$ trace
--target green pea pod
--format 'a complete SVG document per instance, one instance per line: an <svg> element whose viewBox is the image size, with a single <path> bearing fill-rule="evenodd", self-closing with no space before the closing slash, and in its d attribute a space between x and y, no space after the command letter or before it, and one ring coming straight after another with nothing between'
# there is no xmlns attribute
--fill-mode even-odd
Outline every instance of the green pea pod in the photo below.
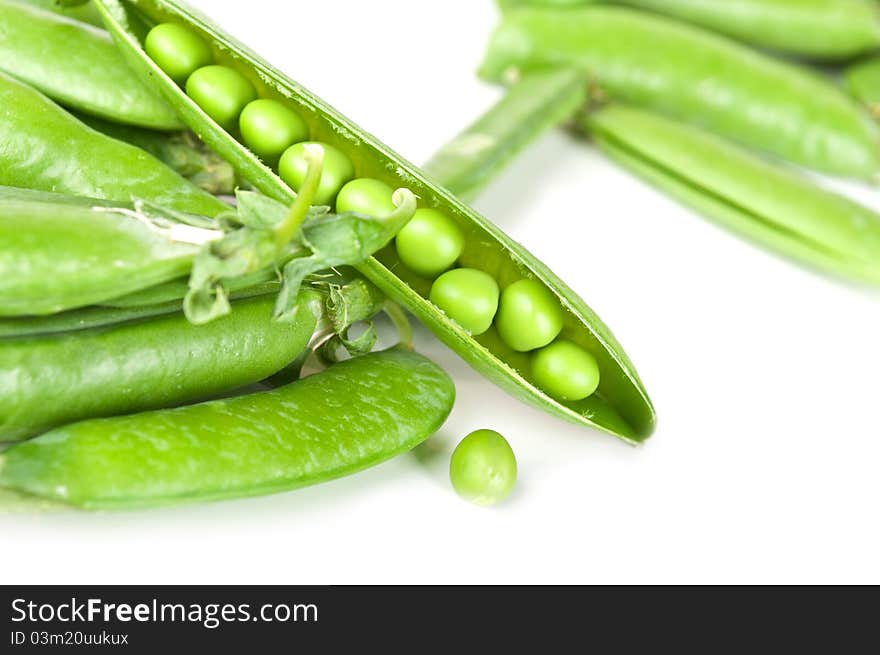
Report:
<svg viewBox="0 0 880 655"><path fill-rule="evenodd" d="M611 106L585 117L584 127L613 159L680 201L729 229L768 248L829 273L863 283L880 284L880 215L844 197L825 190L793 172L770 163L733 144L705 132L653 114L618 106Z"/></svg>
<svg viewBox="0 0 880 655"><path fill-rule="evenodd" d="M17 2L57 13L99 27L103 27L103 23L99 14L91 2L82 2L70 4L56 0L15 0Z"/></svg>
<svg viewBox="0 0 880 655"><path fill-rule="evenodd" d="M575 70L557 70L553 69L528 75L508 89L501 100L462 132L433 155L423 168L441 185L463 200L470 200L522 150L547 131L573 116L587 101L588 80L586 74Z"/></svg>
<svg viewBox="0 0 880 655"><path fill-rule="evenodd" d="M619 106L596 113L596 139L611 156L699 211L764 246L831 273L861 282L877 283L874 231L879 220L875 213L844 198L817 188L794 173L775 166L719 139L647 114ZM528 144L522 133L514 131L509 134L493 127L511 125L521 108L505 97L476 122L487 123L486 132L499 135L494 151L518 150ZM494 150L474 149L461 165L462 170L485 171L490 174L479 177L480 185L485 185L498 170L481 166L481 156L493 161ZM528 83L536 99L532 106L537 115L542 113L536 98L552 96L542 92L542 75L530 74L510 90ZM773 181L779 191L770 191L755 180L759 178ZM613 136L604 137L600 124Z"/></svg>
<svg viewBox="0 0 880 655"><path fill-rule="evenodd" d="M547 66L575 66L591 73L599 87L612 99L660 112L698 125L747 145L823 172L872 180L880 174L880 129L864 109L822 76L747 48L727 38L671 20L624 8L592 6L574 9L520 9L506 13L491 40L481 71L486 78L498 80L511 70L526 71Z"/></svg>
<svg viewBox="0 0 880 655"><path fill-rule="evenodd" d="M55 335L0 340L0 442L25 438L53 427L86 418L114 415L182 404L233 390L269 377L290 363L305 349L313 333L320 308L318 297L310 292L301 296L302 309L292 324L272 321L273 298L262 297L238 302L233 313L206 326L192 326L181 313L116 325Z"/></svg>
<svg viewBox="0 0 880 655"><path fill-rule="evenodd" d="M76 115L80 120L93 129L114 139L131 144L147 152L196 186L213 195L232 195L240 184L232 166L208 148L190 131L170 132L163 132L110 122L87 115Z"/></svg>
<svg viewBox="0 0 880 655"><path fill-rule="evenodd" d="M100 200L90 197L65 194L56 192L39 190L25 187L8 186L0 185L0 203L5 203L13 201L33 202L56 203L89 208L97 206L112 208L118 208L131 209L131 205L125 202L113 201L105 199Z"/></svg>
<svg viewBox="0 0 880 655"><path fill-rule="evenodd" d="M99 306L86 307L46 316L27 316L7 318L0 318L0 339L57 334L124 323L135 320L180 312L180 300L129 308L122 308Z"/></svg>
<svg viewBox="0 0 880 655"><path fill-rule="evenodd" d="M325 371L274 390L184 407L114 418L92 420L62 427L0 454L0 487L82 508L114 510L263 495L290 490L348 475L379 463L413 448L440 428L452 408L455 392L451 379L431 361L412 352L386 351L339 363Z"/></svg>
<svg viewBox="0 0 880 655"><path fill-rule="evenodd" d="M172 228L162 228L145 218L140 219L113 208L92 208L54 203L9 200L0 202L0 316L43 315L89 305L177 278L189 271L200 246L173 239Z"/></svg>
<svg viewBox="0 0 880 655"><path fill-rule="evenodd" d="M46 316L23 316L0 319L0 338L55 334L118 324L136 320L180 312L182 300L188 288L185 280L177 280L105 302L101 305L84 307ZM279 285L276 281L230 289L230 299L234 305L237 300L278 293Z"/></svg>
<svg viewBox="0 0 880 655"><path fill-rule="evenodd" d="M652 11L686 21L760 47L817 60L838 60L851 58L880 47L880 12L876 0L725 0L718 2L703 0L501 0L500 4L505 8L525 5L536 6L574 6L600 3L624 5Z"/></svg>
<svg viewBox="0 0 880 655"><path fill-rule="evenodd" d="M226 204L193 185L143 150L101 134L86 126L37 91L0 72L0 184L10 186L125 202L129 202L135 197L198 215L213 216L229 208Z"/></svg>
<svg viewBox="0 0 880 655"><path fill-rule="evenodd" d="M866 105L876 118L880 118L880 57L875 57L855 64L846 70L845 75L846 86L851 95Z"/></svg>
<svg viewBox="0 0 880 655"><path fill-rule="evenodd" d="M81 22L40 9L8 0L0 0L0 69L40 90L60 103L94 115L118 122L157 129L174 130L183 127L174 111L156 94L131 74L106 32Z"/></svg>
<svg viewBox="0 0 880 655"><path fill-rule="evenodd" d="M182 302L189 289L189 278L180 278L136 292L112 298L99 304L108 308L131 309L153 306L170 302ZM280 286L278 279L278 272L273 269L264 269L255 274L250 275L230 281L225 286L231 297L246 297L268 293L278 293Z"/></svg>
<svg viewBox="0 0 880 655"><path fill-rule="evenodd" d="M537 281L558 300L564 311L564 336L592 353L599 361L602 377L597 393L584 400L573 402L554 400L530 381L529 354L513 352L498 336L494 328L476 338L426 299L430 282L405 269L391 246L359 266L358 270L390 298L404 306L475 369L516 396L552 414L583 426L597 427L630 442L641 442L651 433L654 423L654 411L637 373L610 331L576 294L527 251L408 162L227 35L181 3L168 0L149 0L122 3L117 0L96 1L109 29L132 66L146 80L150 80L187 123L215 151L236 167L237 173L266 195L288 204L295 195L292 189L254 154L233 138L174 83L144 52L142 39L151 25L161 22L182 23L212 46L215 62L235 68L253 84L260 96L274 99L294 109L306 122L312 139L334 146L353 161L356 175L381 180L392 188L407 187L428 207L438 209L458 226L466 241L458 264L478 268L492 275L503 287L526 276Z"/></svg>

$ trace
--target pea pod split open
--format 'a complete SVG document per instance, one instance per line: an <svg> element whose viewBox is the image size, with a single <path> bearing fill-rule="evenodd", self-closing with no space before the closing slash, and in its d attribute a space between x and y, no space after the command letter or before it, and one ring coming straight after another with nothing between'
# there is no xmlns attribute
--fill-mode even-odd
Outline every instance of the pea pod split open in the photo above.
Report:
<svg viewBox="0 0 880 655"><path fill-rule="evenodd" d="M861 106L818 74L768 56L719 35L668 19L620 7L589 6L575 9L520 8L506 13L491 40L480 71L486 77L497 81L510 71L528 71L548 66L575 67L590 73L598 86L610 98L696 124L737 141L810 168L837 175L875 180L880 174L880 129Z"/></svg>
<svg viewBox="0 0 880 655"><path fill-rule="evenodd" d="M353 359L279 389L179 408L105 419L96 419L61 427L0 454L0 487L87 509L120 509L261 495L293 489L347 475L376 464L413 448L440 428L452 408L455 393L451 379L431 361L411 352L387 351Z"/></svg>
<svg viewBox="0 0 880 655"><path fill-rule="evenodd" d="M571 422L600 428L632 443L645 439L653 429L654 412L636 371L608 329L586 305L545 266L499 230L417 169L303 88L268 65L202 17L177 2L154 0L127 2L108 0L96 2L105 22L134 69L153 84L193 130L200 135L209 146L235 166L239 174L267 196L289 204L296 196L291 184L295 174L283 179L269 162L265 163L230 133L227 107L212 106L210 116L199 88L208 76L224 78L240 91L243 104L257 97L273 100L298 114L307 127L308 136L352 166L327 198L331 205L341 186L350 178L369 178L357 190L366 196L377 190L406 187L417 195L424 209L438 210L463 236L463 246L457 261L460 266L488 273L502 289L529 278L561 308L561 337L577 344L597 358L602 379L597 393L580 401L559 401L542 392L531 380L529 353L512 349L493 327L477 337L426 299L433 280L415 274L403 264L394 247L388 247L357 268L390 298L400 302L450 347L484 375L518 397ZM152 26L167 23L183 25L210 46L215 65L193 84L192 75L186 84L192 98L144 51L144 38Z"/></svg>

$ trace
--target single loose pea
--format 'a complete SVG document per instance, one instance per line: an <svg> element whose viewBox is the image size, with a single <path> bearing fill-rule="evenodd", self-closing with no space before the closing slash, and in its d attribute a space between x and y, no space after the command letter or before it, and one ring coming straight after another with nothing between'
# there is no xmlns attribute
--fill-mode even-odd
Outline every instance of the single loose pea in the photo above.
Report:
<svg viewBox="0 0 880 655"><path fill-rule="evenodd" d="M532 378L535 384L553 398L566 401L580 400L593 394L599 386L600 374L598 364L594 356L569 340L560 339L536 352L531 357Z"/></svg>
<svg viewBox="0 0 880 655"><path fill-rule="evenodd" d="M244 108L239 119L239 126L242 139L249 149L265 161L271 163L277 162L286 149L296 143L308 140L309 130L304 120L294 111L281 102L273 99L259 99L251 102Z"/></svg>
<svg viewBox="0 0 880 655"><path fill-rule="evenodd" d="M324 150L324 156L323 169L318 191L315 197L315 204L332 206L339 191L355 174L354 167L350 159L338 149L328 144L313 142L302 142L292 146L284 152L279 163L279 175L293 190L298 192L304 180L308 167L308 163L305 157L306 147L311 144L320 145Z"/></svg>
<svg viewBox="0 0 880 655"><path fill-rule="evenodd" d="M450 480L457 493L466 499L477 504L487 506L502 501L510 495L516 482L517 470L516 458L507 440L497 432L483 428L469 434L459 443L452 455L450 463Z"/></svg>
<svg viewBox="0 0 880 655"><path fill-rule="evenodd" d="M369 178L359 178L346 183L339 192L336 201L336 212L341 213L352 212L373 218L383 219L395 211L395 206L392 200L394 189L380 180Z"/></svg>
<svg viewBox="0 0 880 655"><path fill-rule="evenodd" d="M524 352L540 348L552 342L561 332L563 324L563 313L556 298L539 282L529 279L524 279L510 285L502 292L496 325L503 341L514 350Z"/></svg>
<svg viewBox="0 0 880 655"><path fill-rule="evenodd" d="M498 307L499 289L497 282L485 272L468 268L460 268L446 272L435 280L430 291L430 301L445 312L448 316L473 335L483 334L491 325Z"/></svg>
<svg viewBox="0 0 880 655"><path fill-rule="evenodd" d="M186 92L212 119L227 131L233 131L237 125L238 119L244 108L257 97L256 89L247 78L236 70L226 66L210 65L198 69L191 74L186 83Z"/></svg>
<svg viewBox="0 0 880 655"><path fill-rule="evenodd" d="M414 272L425 277L433 277L449 269L460 256L464 246L464 236L456 224L442 212L427 207L417 210L407 225L396 236L396 249L401 262Z"/></svg>
<svg viewBox="0 0 880 655"><path fill-rule="evenodd" d="M163 23L152 28L145 39L145 49L150 58L167 74L178 84L183 85L191 74L199 68L210 65L213 60L211 50L205 41L196 34L184 26L173 23Z"/></svg>

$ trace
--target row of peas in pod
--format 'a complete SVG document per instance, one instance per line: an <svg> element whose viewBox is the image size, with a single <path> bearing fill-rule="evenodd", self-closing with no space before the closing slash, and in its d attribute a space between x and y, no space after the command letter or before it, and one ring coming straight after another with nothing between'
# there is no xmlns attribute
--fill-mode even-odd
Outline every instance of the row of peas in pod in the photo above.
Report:
<svg viewBox="0 0 880 655"><path fill-rule="evenodd" d="M432 281L429 300L474 336L484 334L494 323L501 339L516 352L530 352L532 380L550 396L563 401L581 400L596 392L600 378L596 357L577 345L559 336L563 327L563 312L556 299L540 284L530 279L518 280L502 290L491 275L475 268L455 268L466 242L458 225L443 213L431 208L418 208L410 222L396 235L395 246L400 261L416 274ZM382 180L356 176L354 165L347 155L329 143L311 142L308 125L299 114L277 99L259 98L255 86L236 69L216 64L211 49L197 34L177 23L161 23L150 30L145 42L146 52L165 73L185 89L188 96L221 127L241 140L255 154L276 170L283 181L297 193L304 181L308 166L305 154L309 145L320 145L324 151L324 165L315 203L334 207L339 214L351 212L380 219L394 212L393 188Z"/></svg>

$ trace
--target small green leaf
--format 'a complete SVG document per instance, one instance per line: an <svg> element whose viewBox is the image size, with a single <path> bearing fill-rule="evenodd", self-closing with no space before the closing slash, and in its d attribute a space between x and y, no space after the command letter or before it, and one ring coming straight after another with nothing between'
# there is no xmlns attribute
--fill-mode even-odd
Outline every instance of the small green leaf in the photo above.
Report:
<svg viewBox="0 0 880 655"><path fill-rule="evenodd" d="M272 230L285 218L289 211L289 207L284 204L257 192L245 190L238 190L236 194L238 211L237 218L240 225L256 229Z"/></svg>
<svg viewBox="0 0 880 655"><path fill-rule="evenodd" d="M342 334L334 335L321 346L318 352L319 357L324 361L331 364L340 361L339 352L340 348L344 348L351 357L357 357L367 354L372 351L377 341L378 337L375 327L371 321L366 321L365 330L357 337L349 340L347 328Z"/></svg>
<svg viewBox="0 0 880 655"><path fill-rule="evenodd" d="M385 297L377 287L363 278L356 277L342 284L332 283L327 285L328 291L328 297L325 304L327 316L337 334L341 334L356 322L362 321L372 318L381 311L385 302Z"/></svg>
<svg viewBox="0 0 880 655"><path fill-rule="evenodd" d="M323 164L323 149L314 149L307 152L308 165L307 180L301 193L289 208L278 202L251 192L241 192L238 199L242 204L234 221L227 219L225 224L231 228L236 222L240 227L229 232L221 239L207 243L195 258L189 284L190 291L185 299L184 308L188 318L197 325L229 312L229 304L222 286L225 282L280 265L290 249L298 242L301 226L310 215L310 204L315 195ZM280 295L283 299L283 311L278 311L278 318L291 321L295 313L297 295L304 277L315 269L306 268L294 286L283 284ZM289 278L285 269L284 278Z"/></svg>
<svg viewBox="0 0 880 655"><path fill-rule="evenodd" d="M417 206L415 196L406 189L398 189L395 193L396 210L386 219L369 218L355 214L330 215L324 219L310 222L303 228L302 240L304 247L311 252L308 256L292 258L283 268L283 284L276 306L275 315L278 320L291 320L295 314L295 300L303 281L307 275L336 266L357 265L369 259L372 255L390 242L400 228L410 220Z"/></svg>

